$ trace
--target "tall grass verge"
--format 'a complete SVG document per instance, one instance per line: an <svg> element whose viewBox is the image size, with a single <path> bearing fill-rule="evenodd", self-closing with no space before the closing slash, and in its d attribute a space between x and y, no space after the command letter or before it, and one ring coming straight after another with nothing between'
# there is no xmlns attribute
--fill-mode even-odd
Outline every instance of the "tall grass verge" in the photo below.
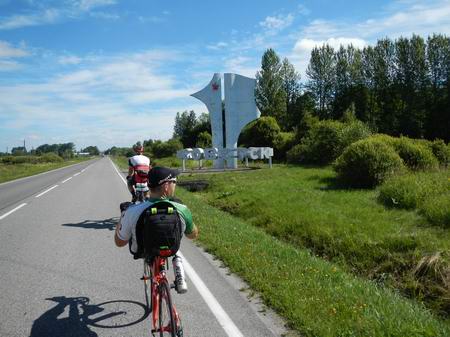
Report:
<svg viewBox="0 0 450 337"><path fill-rule="evenodd" d="M197 194L204 202L238 217L273 236L299 248L308 248L316 255L339 265L345 270L372 280L380 284L401 290L405 294L424 302L439 314L448 317L450 310L450 298L433 292L433 286L441 286L432 279L416 278L414 271L420 260L431 253L450 251L450 233L445 228L429 226L417 212L387 208L377 202L377 190L354 189L350 190L341 188L336 179L336 175L330 168L292 167L275 164L273 169L267 169L219 174L183 175L180 180L198 179L207 180L210 186ZM441 258L442 266L449 266L449 257L444 253Z"/></svg>
<svg viewBox="0 0 450 337"><path fill-rule="evenodd" d="M450 332L449 325L439 320L421 305L403 298L398 293L386 289L372 282L359 279L346 273L342 268L313 256L306 250L296 248L292 245L274 238L261 229L255 227L240 219L206 204L200 196L178 189L178 195L191 209L194 215L194 220L200 229L200 241L206 250L219 257L232 271L237 273L254 289L260 293L266 304L273 308L286 319L290 326L306 336L384 336L396 337L413 336L448 336ZM233 187L239 186L234 180ZM302 188L296 184L293 188ZM231 176L225 178L230 181Z"/></svg>
<svg viewBox="0 0 450 337"><path fill-rule="evenodd" d="M36 163L24 163L6 164L0 163L0 183L9 181L41 173L55 169L74 164L91 159L93 158L80 157L80 158L73 159L65 161L61 159L61 161L52 162Z"/></svg>

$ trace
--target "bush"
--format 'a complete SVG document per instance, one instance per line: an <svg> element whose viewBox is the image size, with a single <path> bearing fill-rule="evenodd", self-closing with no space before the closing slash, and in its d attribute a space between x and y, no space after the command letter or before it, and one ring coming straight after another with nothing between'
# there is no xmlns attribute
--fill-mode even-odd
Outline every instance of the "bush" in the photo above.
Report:
<svg viewBox="0 0 450 337"><path fill-rule="evenodd" d="M419 208L420 213L427 218L427 219L431 224L438 225L448 228L450 228L450 193L448 192L431 199L426 200Z"/></svg>
<svg viewBox="0 0 450 337"><path fill-rule="evenodd" d="M39 158L41 158L41 162L61 162L64 160L61 157L54 153L46 153Z"/></svg>
<svg viewBox="0 0 450 337"><path fill-rule="evenodd" d="M381 183L394 174L402 170L404 166L402 160L399 156L392 148L381 141L369 138L354 143L347 147L339 158L334 162L334 169L337 173L339 179L350 186L355 187L372 187Z"/></svg>
<svg viewBox="0 0 450 337"><path fill-rule="evenodd" d="M339 140L343 127L343 123L336 121L328 120L324 120L313 124L301 142L288 156L291 163L320 164L327 164L336 158L340 148Z"/></svg>
<svg viewBox="0 0 450 337"><path fill-rule="evenodd" d="M41 156L30 156L32 155L24 156L6 156L1 158L1 162L5 164L34 164L52 162L61 162L64 160L56 154L54 153L47 153Z"/></svg>
<svg viewBox="0 0 450 337"><path fill-rule="evenodd" d="M345 148L354 142L368 137L371 133L370 129L362 122L355 120L346 123L330 120L323 120L311 124L310 128L301 141L300 146L296 146L288 156L289 162L294 163L319 164L327 164L331 162L341 155Z"/></svg>
<svg viewBox="0 0 450 337"><path fill-rule="evenodd" d="M262 117L248 124L242 131L239 137L238 143L240 146L251 147L253 146L258 147L273 147L279 137L280 132L280 128L276 120L272 117Z"/></svg>
<svg viewBox="0 0 450 337"><path fill-rule="evenodd" d="M410 173L403 175L393 177L389 179L380 187L379 196L379 201L380 201L387 206L392 207L408 209L413 209L417 208L427 200L433 200L438 195L447 191L448 187L446 181L446 174L441 172L435 173Z"/></svg>
<svg viewBox="0 0 450 337"><path fill-rule="evenodd" d="M287 154L288 151L294 146L296 142L295 133L293 132L280 132L279 136L275 142L274 147L274 159L280 160L282 161L286 160Z"/></svg>
<svg viewBox="0 0 450 337"><path fill-rule="evenodd" d="M431 151L425 145L417 143L413 140L406 137L401 137L394 142L394 147L397 152L404 162L407 167L413 170L417 170L436 169L438 166L438 162L436 158Z"/></svg>
<svg viewBox="0 0 450 337"><path fill-rule="evenodd" d="M438 161L440 165L446 167L450 165L450 145L446 145L444 141L439 139L432 142L429 142L429 147L434 155Z"/></svg>
<svg viewBox="0 0 450 337"><path fill-rule="evenodd" d="M340 137L340 143L339 156L343 152L346 147L355 142L362 139L369 137L372 133L370 129L367 125L362 122L358 120L355 120L348 123L345 123Z"/></svg>

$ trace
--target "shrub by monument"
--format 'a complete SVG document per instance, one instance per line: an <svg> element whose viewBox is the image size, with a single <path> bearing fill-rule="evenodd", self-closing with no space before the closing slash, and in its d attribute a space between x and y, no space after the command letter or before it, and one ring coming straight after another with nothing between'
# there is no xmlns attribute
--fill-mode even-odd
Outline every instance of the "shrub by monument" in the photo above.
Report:
<svg viewBox="0 0 450 337"><path fill-rule="evenodd" d="M394 147L396 151L403 160L407 167L413 170L419 170L436 169L438 166L438 161L431 151L425 146L409 138L405 137L397 138L394 143Z"/></svg>
<svg viewBox="0 0 450 337"><path fill-rule="evenodd" d="M238 143L240 146L253 147L251 146L260 147L262 146L267 147L274 147L277 140L281 131L279 126L275 118L266 116L267 117L262 117L248 124L242 131L239 137Z"/></svg>
<svg viewBox="0 0 450 337"><path fill-rule="evenodd" d="M274 158L278 160L282 160L282 161L286 160L287 154L287 153L296 143L295 133L293 132L280 132L279 136L275 142L274 147Z"/></svg>
<svg viewBox="0 0 450 337"><path fill-rule="evenodd" d="M353 120L347 123L330 120L323 120L312 123L306 134L302 139L300 145L295 147L288 156L291 163L320 164L326 164L330 163L338 157L344 150L347 146L354 142L368 137L371 133L370 129L361 121Z"/></svg>
<svg viewBox="0 0 450 337"><path fill-rule="evenodd" d="M208 148L212 146L212 137L210 133L206 131L204 131L200 133L197 138L196 147L201 148Z"/></svg>
<svg viewBox="0 0 450 337"><path fill-rule="evenodd" d="M167 157L175 155L175 153L183 148L183 145L180 140L175 138L176 139L171 139L165 142L157 141L152 144L151 149L152 155L149 156L151 157L155 157L160 158Z"/></svg>
<svg viewBox="0 0 450 337"><path fill-rule="evenodd" d="M381 141L369 138L355 142L346 148L340 157L334 162L334 170L337 172L338 178L351 187L373 187L381 183L394 174L402 170L404 167L402 160L396 152L392 148Z"/></svg>

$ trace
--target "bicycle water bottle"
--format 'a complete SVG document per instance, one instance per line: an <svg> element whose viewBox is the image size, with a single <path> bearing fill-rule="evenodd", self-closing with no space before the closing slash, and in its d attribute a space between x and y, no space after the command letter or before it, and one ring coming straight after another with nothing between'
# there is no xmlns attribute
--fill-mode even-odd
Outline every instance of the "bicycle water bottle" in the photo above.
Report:
<svg viewBox="0 0 450 337"><path fill-rule="evenodd" d="M182 294L187 292L187 285L185 279L185 275L181 257L176 255L175 255L172 261L175 277L175 288L177 292L177 293Z"/></svg>

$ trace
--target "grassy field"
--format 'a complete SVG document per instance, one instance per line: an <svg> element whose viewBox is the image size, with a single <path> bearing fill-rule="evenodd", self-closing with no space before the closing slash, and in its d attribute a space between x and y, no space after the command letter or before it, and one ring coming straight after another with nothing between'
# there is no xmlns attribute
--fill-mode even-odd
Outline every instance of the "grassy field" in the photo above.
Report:
<svg viewBox="0 0 450 337"><path fill-rule="evenodd" d="M209 189L193 194L180 189L178 194L192 208L195 219L201 229L200 242L234 271L243 277L253 289L261 293L266 303L288 320L289 324L304 335L319 336L446 336L450 333L448 320L433 314L419 302L426 298L428 306L445 316L445 310L448 299L434 289L438 280L413 272L423 257L442 251L439 263L441 267L448 267L448 255L450 240L448 230L427 224L416 212L384 208L377 200L378 191L372 190L344 190L336 187L333 170L326 168L289 167L277 165L271 170L257 170L234 173L183 175L180 180L208 180ZM417 300L406 300L394 289L400 289ZM163 159L159 163L168 166L173 159ZM437 299L428 298L432 293L440 295Z"/></svg>
<svg viewBox="0 0 450 337"><path fill-rule="evenodd" d="M48 163L30 164L26 163L22 164L0 164L0 183L37 174L51 170L74 164L91 159L92 158L86 158L78 158L61 162L53 163Z"/></svg>

